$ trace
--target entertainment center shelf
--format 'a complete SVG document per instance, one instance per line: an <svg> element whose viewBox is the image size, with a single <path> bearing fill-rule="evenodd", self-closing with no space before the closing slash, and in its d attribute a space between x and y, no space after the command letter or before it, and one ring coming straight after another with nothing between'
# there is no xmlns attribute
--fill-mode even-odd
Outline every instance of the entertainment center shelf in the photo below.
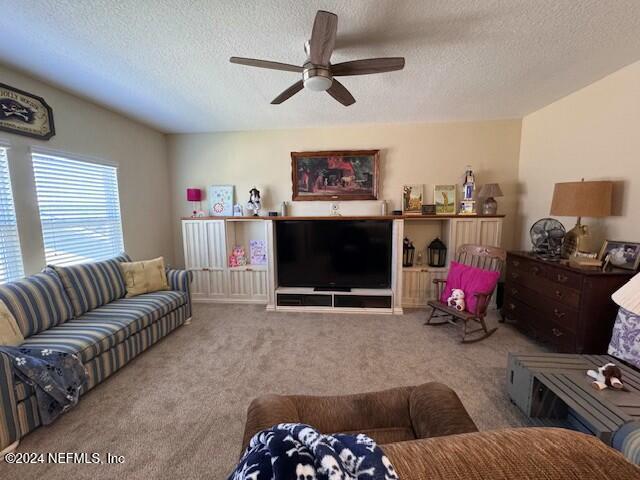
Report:
<svg viewBox="0 0 640 480"><path fill-rule="evenodd" d="M183 243L185 255L185 267L193 272L192 295L195 302L253 303L266 305L267 310L292 311L383 313L403 314L403 308L422 308L436 296L433 279L446 278L449 264L459 246L469 243L491 246L501 246L503 215L486 216L474 215L363 215L359 216L332 216L186 217L182 218ZM278 286L276 228L277 222L302 220L324 222L381 220L390 222L392 230L391 288L316 291L312 288L282 287ZM235 246L242 246L249 257L249 244L250 240L264 240L266 248L267 264L253 265L229 266L228 258ZM427 266L426 245L437 236L448 246L446 267L439 268ZM402 242L405 235L414 242L416 253L421 252L424 265L402 266Z"/></svg>

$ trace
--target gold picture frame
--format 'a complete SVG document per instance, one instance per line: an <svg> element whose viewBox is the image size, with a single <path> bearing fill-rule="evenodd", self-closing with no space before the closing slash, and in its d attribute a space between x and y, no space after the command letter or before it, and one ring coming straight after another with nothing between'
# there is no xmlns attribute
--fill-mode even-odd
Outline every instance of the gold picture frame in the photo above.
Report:
<svg viewBox="0 0 640 480"><path fill-rule="evenodd" d="M434 188L434 203L436 206L436 215L456 215L457 195L457 185L436 185Z"/></svg>

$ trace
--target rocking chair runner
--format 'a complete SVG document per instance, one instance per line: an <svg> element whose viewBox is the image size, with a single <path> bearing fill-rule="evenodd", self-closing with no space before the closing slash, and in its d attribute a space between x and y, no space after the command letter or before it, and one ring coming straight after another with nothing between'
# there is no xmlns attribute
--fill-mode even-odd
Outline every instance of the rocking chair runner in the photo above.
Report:
<svg viewBox="0 0 640 480"><path fill-rule="evenodd" d="M485 320L487 309L494 291L475 294L477 301L475 312L459 311L440 300L447 281L443 279L434 279L433 282L436 286L438 298L427 303L433 309L424 325L456 324L456 320L461 320L463 324L463 330L462 343L473 343L488 337L495 332L498 328L488 329ZM506 250L499 248L486 246L466 244L461 246L457 251L456 260L459 263L487 270L502 272L506 259ZM470 322L478 323L481 327L471 330L466 330ZM445 318L445 320L432 321L439 318ZM436 315L436 310L441 314Z"/></svg>

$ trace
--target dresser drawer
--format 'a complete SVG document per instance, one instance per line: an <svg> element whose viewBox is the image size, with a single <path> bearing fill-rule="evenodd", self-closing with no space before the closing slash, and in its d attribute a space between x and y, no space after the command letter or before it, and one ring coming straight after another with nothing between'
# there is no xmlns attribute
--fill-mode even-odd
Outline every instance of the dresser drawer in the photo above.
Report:
<svg viewBox="0 0 640 480"><path fill-rule="evenodd" d="M516 321L516 326L526 334L541 341L551 344L556 350L562 353L575 353L575 333L571 332L566 326L554 322L548 314L528 305L521 301L507 295L502 310L504 317L510 320Z"/></svg>
<svg viewBox="0 0 640 480"><path fill-rule="evenodd" d="M564 327L553 322L549 322L541 326L540 337L542 340L547 341L560 353L576 353L575 335Z"/></svg>
<svg viewBox="0 0 640 480"><path fill-rule="evenodd" d="M579 315L578 311L560 302L547 298L542 301L539 293L518 283L509 282L505 289L505 294L511 298L522 302L534 308L544 315L544 320L556 323L573 332L577 332L577 328Z"/></svg>
<svg viewBox="0 0 640 480"><path fill-rule="evenodd" d="M535 338L539 338L542 330L543 315L534 308L519 300L507 294L506 293L502 309L502 313L505 318L516 322L516 326L525 333Z"/></svg>
<svg viewBox="0 0 640 480"><path fill-rule="evenodd" d="M516 269L512 269L507 272L507 283L509 286L513 283L517 283L549 298L575 309L579 309L580 305L580 291L554 282L550 282L544 277L538 277L537 275L529 273Z"/></svg>
<svg viewBox="0 0 640 480"><path fill-rule="evenodd" d="M558 267L553 264L514 256L510 256L507 261L507 267L508 271L519 271L521 275L532 276L539 279L568 287L579 291L582 288L583 276L577 273L566 270Z"/></svg>

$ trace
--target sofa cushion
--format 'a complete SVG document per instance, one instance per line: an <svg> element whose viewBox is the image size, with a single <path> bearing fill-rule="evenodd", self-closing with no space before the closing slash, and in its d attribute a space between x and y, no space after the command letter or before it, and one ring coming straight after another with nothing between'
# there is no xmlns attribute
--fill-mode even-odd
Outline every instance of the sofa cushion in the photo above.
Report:
<svg viewBox="0 0 640 480"><path fill-rule="evenodd" d="M17 346L24 342L24 338L13 315L2 300L0 303L0 346Z"/></svg>
<svg viewBox="0 0 640 480"><path fill-rule="evenodd" d="M96 308L123 297L126 291L124 278L119 266L120 261L131 261L127 254L123 254L115 258L105 261L66 266L50 266L59 276L72 305L76 317Z"/></svg>
<svg viewBox="0 0 640 480"><path fill-rule="evenodd" d="M164 260L163 256L151 260L134 262L122 262L119 264L126 284L126 297L129 298L143 294L169 289Z"/></svg>
<svg viewBox="0 0 640 480"><path fill-rule="evenodd" d="M16 321L22 333L25 338L65 322L73 317L73 310L69 299L57 274L51 271L46 271L20 280L0 285L0 300L4 302Z"/></svg>
<svg viewBox="0 0 640 480"><path fill-rule="evenodd" d="M45 331L26 339L23 345L33 348L49 348L55 350L72 353L79 353L81 360L85 363L101 353L108 350L187 302L187 296L184 292L168 291L163 291L138 296L130 299L124 298L115 301L91 311L79 317Z"/></svg>

